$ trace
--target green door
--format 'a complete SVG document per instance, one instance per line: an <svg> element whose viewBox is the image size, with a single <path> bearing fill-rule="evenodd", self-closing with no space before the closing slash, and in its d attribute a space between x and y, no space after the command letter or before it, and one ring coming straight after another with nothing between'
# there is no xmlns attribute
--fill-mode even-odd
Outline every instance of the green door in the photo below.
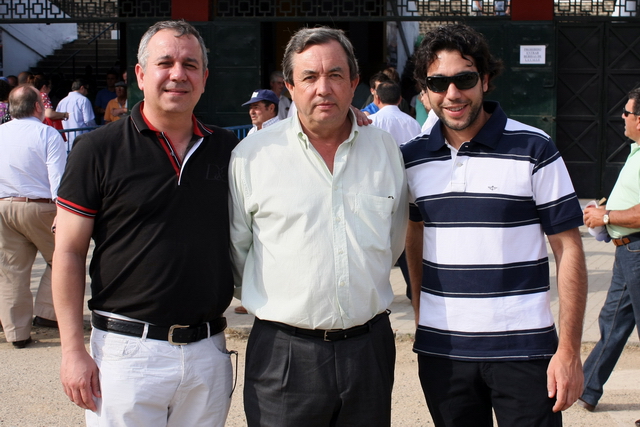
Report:
<svg viewBox="0 0 640 427"><path fill-rule="evenodd" d="M497 21L499 22L473 23L473 27L484 34L489 42L492 54L504 61L504 73L495 80L496 89L486 95L486 99L498 100L508 117L543 130L553 138L555 137L555 47L554 23L546 22L523 22ZM534 52L521 60L521 52Z"/></svg>
<svg viewBox="0 0 640 427"><path fill-rule="evenodd" d="M260 24L256 22L215 22L192 23L201 34L208 49L209 75L204 93L195 109L195 115L205 123L226 126L250 124L248 110L240 105L250 97L251 92L260 87L261 78L260 37ZM128 44L127 55L129 83L129 101L132 105L142 99L142 93L138 88L133 70L136 59L139 40L147 29L153 22L129 24L127 34Z"/></svg>
<svg viewBox="0 0 640 427"><path fill-rule="evenodd" d="M559 144L579 197L595 198L609 195L629 152L630 140L624 136L624 123L621 117L622 108L626 102L628 91L640 84L640 27L635 23L612 22L565 23L558 24L558 112L557 131Z"/></svg>

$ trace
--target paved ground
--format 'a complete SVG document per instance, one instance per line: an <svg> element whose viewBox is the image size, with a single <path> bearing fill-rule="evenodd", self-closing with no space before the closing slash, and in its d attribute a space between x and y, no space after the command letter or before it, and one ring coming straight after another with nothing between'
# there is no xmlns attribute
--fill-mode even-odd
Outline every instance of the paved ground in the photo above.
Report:
<svg viewBox="0 0 640 427"><path fill-rule="evenodd" d="M0 332L0 400L0 426L62 426L82 424L82 413L67 401L58 384L59 340L55 331L38 328L33 333L36 344L25 350L15 350L4 340L4 334ZM396 386L394 390L394 426L432 425L417 382L415 359L411 353L411 337L414 332L414 319L410 304L404 295L405 287L400 270L395 267L390 276L396 297L391 307L391 322L398 335L398 360ZM637 333L634 332L619 364L605 388L605 395L596 412L592 414L574 406L565 412L565 426L587 427L634 426L633 421L640 418L640 346ZM599 337L597 321L598 313L604 301L611 276L614 249L613 245L595 241L583 227L582 231L589 272L589 292L583 338L583 358ZM235 348L241 351L240 368L242 373L244 344L243 338L250 329L254 317L250 315L237 315L232 311L240 302L234 299L232 304L225 314L229 323L230 348ZM244 426L241 405L241 394L242 378L240 378L227 426ZM39 257L34 266L32 286L32 292L37 288L37 280L45 265ZM556 317L558 309L557 293L552 294L552 307ZM86 311L86 320L90 314Z"/></svg>

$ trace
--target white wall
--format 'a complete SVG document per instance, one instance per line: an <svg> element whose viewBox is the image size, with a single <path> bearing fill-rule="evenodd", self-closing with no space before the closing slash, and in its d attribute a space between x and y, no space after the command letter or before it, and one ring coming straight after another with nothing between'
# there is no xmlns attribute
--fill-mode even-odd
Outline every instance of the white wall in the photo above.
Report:
<svg viewBox="0 0 640 427"><path fill-rule="evenodd" d="M15 75L36 65L39 60L52 53L63 44L75 40L77 36L77 24L4 24L0 26L3 31L2 39L3 49L3 74L6 76L11 74Z"/></svg>
<svg viewBox="0 0 640 427"><path fill-rule="evenodd" d="M53 53L55 49L60 48L63 44L77 39L77 26L74 22L70 24L0 24L2 35L3 75L6 76L11 74L15 75L36 65L39 60ZM25 0L2 0L11 9L14 3L24 4ZM56 14L60 10L55 6L51 6L48 1L45 10L51 8ZM44 15L32 16L26 16L26 18L38 18L47 17L48 13ZM26 0L29 4L32 0Z"/></svg>

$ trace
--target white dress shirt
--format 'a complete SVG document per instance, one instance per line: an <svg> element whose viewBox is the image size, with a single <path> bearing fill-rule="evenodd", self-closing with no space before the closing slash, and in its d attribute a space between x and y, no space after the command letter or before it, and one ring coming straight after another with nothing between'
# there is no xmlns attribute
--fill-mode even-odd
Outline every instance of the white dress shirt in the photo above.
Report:
<svg viewBox="0 0 640 427"><path fill-rule="evenodd" d="M339 146L334 158L333 175L304 133L297 115L290 120L282 121L243 140L233 151L230 166L231 216L231 242L236 286L242 286L242 304L260 319L280 322L307 329L342 329L360 325L387 309L394 297L389 280L390 269L404 248L408 209L406 181L402 157L396 144L388 134L376 128L353 125L348 139ZM350 111L351 122L355 124L355 118Z"/></svg>
<svg viewBox="0 0 640 427"><path fill-rule="evenodd" d="M0 190L0 198L14 197L43 198L55 199L60 181L66 162L66 145L59 132L52 127L44 124L34 116L20 119L14 119L0 126Z"/></svg>
<svg viewBox="0 0 640 427"><path fill-rule="evenodd" d="M278 108L278 117L282 120L286 119L288 116L289 110L292 102L289 98L284 95L280 95L279 99Z"/></svg>
<svg viewBox="0 0 640 427"><path fill-rule="evenodd" d="M390 133L394 138L398 146L412 139L421 133L421 126L416 120L409 115L403 112L396 105L386 105L376 113L369 116L372 121L372 125L382 129Z"/></svg>
<svg viewBox="0 0 640 427"><path fill-rule="evenodd" d="M439 119L433 109L429 111L427 118L421 128L422 132L426 134L430 134L431 129Z"/></svg>
<svg viewBox="0 0 640 427"><path fill-rule="evenodd" d="M62 99L57 106L56 111L61 112L68 112L69 116L68 120L63 120L62 123L64 129L71 129L92 127L96 127L95 116L91 103L87 97L76 91L70 91L68 96ZM71 147L76 136L87 132L79 131L77 132L71 132L67 134L67 139Z"/></svg>

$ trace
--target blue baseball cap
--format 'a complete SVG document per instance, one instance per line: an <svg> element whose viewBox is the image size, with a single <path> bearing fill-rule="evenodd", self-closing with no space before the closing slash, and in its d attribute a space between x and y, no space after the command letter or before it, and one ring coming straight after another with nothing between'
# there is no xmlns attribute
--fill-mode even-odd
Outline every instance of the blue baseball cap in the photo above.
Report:
<svg viewBox="0 0 640 427"><path fill-rule="evenodd" d="M258 89L252 93L250 100L242 104L242 107L256 102L263 101L268 101L273 103L277 105L279 103L279 99L272 90L264 89Z"/></svg>

